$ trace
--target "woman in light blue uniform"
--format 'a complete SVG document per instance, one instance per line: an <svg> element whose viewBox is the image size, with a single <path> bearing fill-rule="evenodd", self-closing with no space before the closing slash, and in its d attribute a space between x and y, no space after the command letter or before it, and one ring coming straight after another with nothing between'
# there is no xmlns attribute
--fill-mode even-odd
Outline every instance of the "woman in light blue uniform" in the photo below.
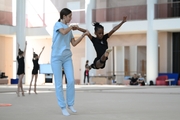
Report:
<svg viewBox="0 0 180 120"><path fill-rule="evenodd" d="M74 102L75 93L74 82L74 73L73 69L72 58L71 59L72 54L70 48L70 44L71 42L72 46L76 46L84 37L84 36L88 34L89 32L87 31L84 33L76 40L74 38L71 30L77 30L79 27L77 25L73 25L69 26L66 24L70 22L72 18L72 13L70 9L65 8L60 11L60 17L59 21L55 23L53 31L52 51L51 52L51 65L55 79L55 87L57 99L58 101L58 105L61 107L63 115L67 116L70 115L66 108L67 105L72 112L76 112L77 111L73 108ZM67 78L66 101L65 99L64 99L62 79L62 69L63 67Z"/></svg>

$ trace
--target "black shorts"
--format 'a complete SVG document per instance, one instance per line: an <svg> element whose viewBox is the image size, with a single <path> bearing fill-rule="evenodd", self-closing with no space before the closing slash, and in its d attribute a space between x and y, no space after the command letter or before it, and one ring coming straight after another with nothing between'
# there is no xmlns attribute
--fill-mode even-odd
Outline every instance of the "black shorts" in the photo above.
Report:
<svg viewBox="0 0 180 120"><path fill-rule="evenodd" d="M33 75L38 74L38 69L33 69L32 72L32 74L35 74Z"/></svg>
<svg viewBox="0 0 180 120"><path fill-rule="evenodd" d="M25 74L24 68L18 68L17 73L17 75Z"/></svg>
<svg viewBox="0 0 180 120"><path fill-rule="evenodd" d="M93 64L90 66L94 69L103 69L105 66L106 64L106 60L109 58L105 58L107 59L102 63L104 65L102 67L98 68L96 66L96 62L101 59L95 58Z"/></svg>

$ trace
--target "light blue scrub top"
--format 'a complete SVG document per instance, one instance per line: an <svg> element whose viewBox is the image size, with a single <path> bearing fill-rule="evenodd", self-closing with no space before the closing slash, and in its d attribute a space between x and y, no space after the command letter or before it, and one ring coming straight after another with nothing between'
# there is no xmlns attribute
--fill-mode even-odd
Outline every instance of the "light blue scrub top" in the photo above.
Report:
<svg viewBox="0 0 180 120"><path fill-rule="evenodd" d="M60 30L58 29L64 28L64 29L68 28L68 25L65 24L61 22L56 22L54 26L53 33L52 48L51 57L60 56L60 57L67 56L65 57L69 56L73 56L72 55L70 48L70 43L72 39L73 37L74 39L73 33L72 35L72 31L70 31L66 34L64 35L58 31Z"/></svg>

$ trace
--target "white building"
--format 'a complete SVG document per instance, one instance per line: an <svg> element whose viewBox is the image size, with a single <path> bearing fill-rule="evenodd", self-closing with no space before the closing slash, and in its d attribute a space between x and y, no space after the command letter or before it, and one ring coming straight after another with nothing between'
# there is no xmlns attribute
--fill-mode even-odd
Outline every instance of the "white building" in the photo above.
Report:
<svg viewBox="0 0 180 120"><path fill-rule="evenodd" d="M104 0L0 0L0 55L1 53L0 62L0 71L4 71L9 78L16 78L16 71L17 67L16 62L17 48L16 43L19 42L21 49L24 49L25 40L27 40L28 44L25 63L26 63L25 84L29 84L31 77L31 73L33 65L32 62L32 47L38 54L45 45L45 49L41 56L39 63L44 64L50 63L52 28L54 24L59 18L59 12L62 8L67 7L73 11L73 16L72 23L76 23L81 27L88 29L93 34L94 30L92 23L96 21L101 23L105 29L105 33L109 32L117 24L122 21L123 16L127 16L127 22L108 39L109 47L113 48L113 51L110 55L105 68L100 70L91 70L90 75L111 75L116 74L117 83L122 83L124 76L136 73L146 74L146 78L148 82L152 79L154 82L159 73L180 73L180 66L179 62L180 54L180 10L180 0ZM92 63L96 55L92 44L88 38L86 38L76 47L72 47L74 68L75 74L75 79L79 80L83 83L84 64L87 59ZM45 76L41 73L38 78L38 84L40 85L45 83ZM79 31L74 31L74 36L77 37L81 35Z"/></svg>

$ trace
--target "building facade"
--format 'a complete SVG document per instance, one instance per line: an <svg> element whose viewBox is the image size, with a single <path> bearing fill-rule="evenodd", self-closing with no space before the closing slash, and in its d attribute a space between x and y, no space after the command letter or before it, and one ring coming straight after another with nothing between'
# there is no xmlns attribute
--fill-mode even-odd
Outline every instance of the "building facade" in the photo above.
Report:
<svg viewBox="0 0 180 120"><path fill-rule="evenodd" d="M26 62L25 84L29 84L33 65L32 62L32 48L34 48L37 53L40 52L42 47L45 46L45 49L39 61L40 64L46 64L50 63L50 59L52 38L52 29L54 24L59 18L59 12L62 8L67 7L73 11L72 24L77 24L81 27L88 29L93 35L94 29L92 25L93 22L100 22L104 27L104 32L107 33L117 24L122 21L123 16L127 16L127 22L108 39L109 47L113 49L112 53L110 55L105 68L98 70L90 70L90 76L99 75L103 75L107 76L115 74L118 83L122 83L124 76L129 76L135 73L140 73L145 76L148 84L150 80L156 81L155 80L159 73L180 73L179 55L180 27L179 20L180 22L180 0L104 0L37 0L22 0L21 2L12 0L0 0L0 12L1 16L0 23L0 52L1 56L0 67L0 71L4 71L9 78L17 78L16 74L17 64L16 60L17 52L17 48L16 43L19 42L21 49L24 49L25 40L27 40L28 44L25 64ZM76 47L72 47L75 78L83 83L83 76L85 61L89 60L91 64L96 55L92 44L87 37ZM45 76L41 73L38 78L38 85L44 84ZM82 33L77 31L73 31L75 37L79 37Z"/></svg>

